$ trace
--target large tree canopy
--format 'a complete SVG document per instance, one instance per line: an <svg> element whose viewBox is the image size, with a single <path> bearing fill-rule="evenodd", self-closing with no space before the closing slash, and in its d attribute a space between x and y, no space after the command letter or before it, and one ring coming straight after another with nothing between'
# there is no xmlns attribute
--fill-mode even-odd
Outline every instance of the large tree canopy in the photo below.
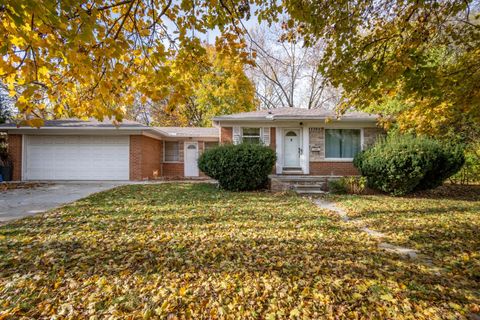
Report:
<svg viewBox="0 0 480 320"><path fill-rule="evenodd" d="M169 94L161 101L156 102L149 100L140 101L136 100L132 105L127 107L127 117L144 123L165 126L211 126L213 117L217 115L248 111L252 111L256 109L255 92L253 84L246 75L244 69L244 64L238 57L226 56L218 53L213 46L205 45L203 55L195 56L195 63L190 63L187 67L174 61L170 63L172 77L177 80L171 87Z"/></svg>
<svg viewBox="0 0 480 320"><path fill-rule="evenodd" d="M234 22L250 14L249 4L242 1L229 1L228 5L221 1L169 0L81 0L59 1L7 0L0 4L0 80L7 88L11 96L16 97L18 110L28 118L42 118L52 113L56 116L102 117L107 116L121 119L126 106L130 105L139 94L153 100L160 100L169 94L172 86L177 82L169 61L173 61L187 70L194 65L197 55L203 55L204 51L199 37L209 29L218 28L222 34L216 41L217 51L223 54L233 56L237 59L247 59L241 34ZM37 125L38 121L29 121L30 124Z"/></svg>
<svg viewBox="0 0 480 320"><path fill-rule="evenodd" d="M316 43L320 38L326 45L324 54L319 64L321 72L331 84L343 91L342 109L353 107L396 116L401 128L445 135L447 130L470 131L480 120L480 28L478 14L478 0L455 1L451 0L424 1L412 0L324 0L316 1L294 0L273 1L253 0L150 0L78 0L60 1L6 0L0 6L0 34L2 38L0 49L0 78L16 101L21 113L27 116L44 116L47 110L58 116L112 116L122 118L124 107L131 104L137 94L159 101L166 97L177 80L168 62L174 60L188 69L202 50L201 37L208 30L218 29L221 34L216 43L218 52L245 60L249 59L243 40L245 34L242 22L251 16L263 21L273 21L286 14L289 18L284 39L288 39L289 31L294 36L303 35L307 43Z"/></svg>
<svg viewBox="0 0 480 320"><path fill-rule="evenodd" d="M342 108L353 107L395 116L401 129L413 128L418 132L441 135L448 134L448 130L469 132L480 124L480 24L478 12L478 1L439 0L435 1L400 0L360 1L344 0L310 1L286 0L286 7L292 18L290 26L299 25L298 29L308 39L322 39L328 44L321 64L322 72L334 86L342 88L344 93Z"/></svg>

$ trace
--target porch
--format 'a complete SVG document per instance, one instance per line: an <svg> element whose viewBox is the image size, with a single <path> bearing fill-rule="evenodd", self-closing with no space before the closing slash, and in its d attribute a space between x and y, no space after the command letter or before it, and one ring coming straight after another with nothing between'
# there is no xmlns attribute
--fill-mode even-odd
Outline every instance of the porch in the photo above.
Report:
<svg viewBox="0 0 480 320"><path fill-rule="evenodd" d="M275 192L294 191L299 194L320 194L324 193L328 191L328 185L329 181L335 180L340 178L343 176L321 175L275 175L269 175L270 187L271 191Z"/></svg>

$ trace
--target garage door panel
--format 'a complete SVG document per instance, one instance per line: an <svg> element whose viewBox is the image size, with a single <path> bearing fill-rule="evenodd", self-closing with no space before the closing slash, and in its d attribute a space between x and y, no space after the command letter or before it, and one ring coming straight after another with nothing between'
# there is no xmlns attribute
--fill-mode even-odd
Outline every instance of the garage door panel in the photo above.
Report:
<svg viewBox="0 0 480 320"><path fill-rule="evenodd" d="M30 180L129 180L129 136L26 136L26 154L25 179Z"/></svg>

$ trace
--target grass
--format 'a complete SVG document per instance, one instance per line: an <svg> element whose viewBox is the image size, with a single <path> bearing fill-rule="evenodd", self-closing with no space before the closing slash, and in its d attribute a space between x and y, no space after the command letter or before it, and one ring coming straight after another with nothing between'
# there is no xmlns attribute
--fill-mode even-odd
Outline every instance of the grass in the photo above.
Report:
<svg viewBox="0 0 480 320"><path fill-rule="evenodd" d="M478 310L479 299L477 278L461 272L452 277L440 277L423 266L379 250L376 241L327 212L321 211L306 199L287 194L249 193L232 193L220 191L207 184L162 184L158 185L132 185L97 194L49 213L20 220L0 227L0 318L99 318L147 319L151 318L240 319L280 319L287 318L320 319L390 318L395 319L458 319ZM359 200L346 198L349 204ZM478 224L478 214L472 217Z"/></svg>
<svg viewBox="0 0 480 320"><path fill-rule="evenodd" d="M475 186L466 187L448 185L431 191L427 191L407 197L393 197L381 195L361 196L336 196L332 198L347 209L350 217L362 221L371 228L386 234L388 242L407 247L414 248L433 259L434 264L446 268L450 276L459 277L480 283L480 188Z"/></svg>

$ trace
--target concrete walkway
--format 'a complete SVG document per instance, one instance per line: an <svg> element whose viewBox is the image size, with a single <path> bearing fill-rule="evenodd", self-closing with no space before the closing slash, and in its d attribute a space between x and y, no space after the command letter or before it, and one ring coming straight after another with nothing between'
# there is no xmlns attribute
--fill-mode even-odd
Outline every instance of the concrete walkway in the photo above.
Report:
<svg viewBox="0 0 480 320"><path fill-rule="evenodd" d="M419 254L417 250L409 248L398 246L382 240L387 236L382 233L362 225L361 221L357 220L351 220L348 216L347 212L342 208L338 207L334 202L328 201L324 199L315 199L314 202L320 208L334 212L341 218L343 222L348 223L353 223L357 225L360 230L366 233L370 236L376 238L380 240L378 247L383 250L395 253L401 256L406 257L432 267L432 262L429 258Z"/></svg>
<svg viewBox="0 0 480 320"><path fill-rule="evenodd" d="M43 212L88 196L94 193L111 189L115 187L130 183L128 182L72 182L70 183L58 183L46 184L30 189L16 189L0 192L0 224L13 220Z"/></svg>

